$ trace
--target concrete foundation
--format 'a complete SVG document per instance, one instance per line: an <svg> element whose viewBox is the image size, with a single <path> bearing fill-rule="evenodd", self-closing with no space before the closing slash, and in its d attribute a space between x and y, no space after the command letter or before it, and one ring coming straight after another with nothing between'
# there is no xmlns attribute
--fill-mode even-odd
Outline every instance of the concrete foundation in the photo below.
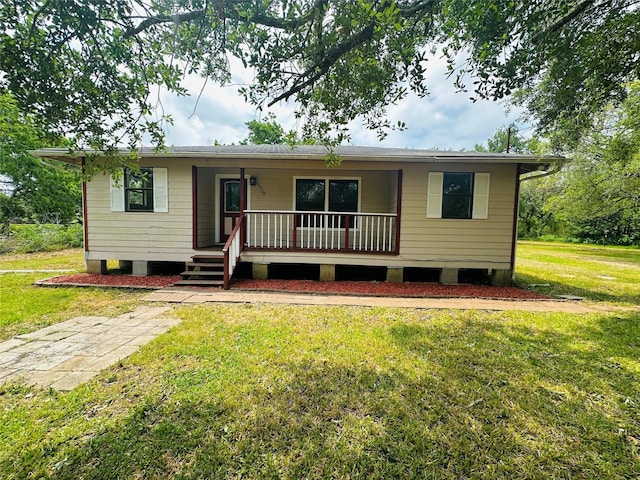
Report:
<svg viewBox="0 0 640 480"><path fill-rule="evenodd" d="M268 264L260 263L253 263L252 266L252 278L255 279L264 280L268 279Z"/></svg>
<svg viewBox="0 0 640 480"><path fill-rule="evenodd" d="M107 260L85 260L87 273L93 274L97 274L106 275L107 273Z"/></svg>
<svg viewBox="0 0 640 480"><path fill-rule="evenodd" d="M322 264L321 266L320 264L320 269L319 280L322 281L335 281L335 265L330 265Z"/></svg>
<svg viewBox="0 0 640 480"><path fill-rule="evenodd" d="M494 269L491 273L491 284L494 286L512 286L512 277L513 273L511 269L498 270Z"/></svg>
<svg viewBox="0 0 640 480"><path fill-rule="evenodd" d="M131 262L132 266L132 270L131 271L132 275L137 276L148 276L149 274L149 262L145 261L133 261Z"/></svg>
<svg viewBox="0 0 640 480"><path fill-rule="evenodd" d="M386 280L389 283L402 283L403 281L404 271L404 267L387 267Z"/></svg>
<svg viewBox="0 0 640 480"><path fill-rule="evenodd" d="M440 283L447 285L454 285L458 284L458 277L459 269L455 268L442 268L440 275Z"/></svg>

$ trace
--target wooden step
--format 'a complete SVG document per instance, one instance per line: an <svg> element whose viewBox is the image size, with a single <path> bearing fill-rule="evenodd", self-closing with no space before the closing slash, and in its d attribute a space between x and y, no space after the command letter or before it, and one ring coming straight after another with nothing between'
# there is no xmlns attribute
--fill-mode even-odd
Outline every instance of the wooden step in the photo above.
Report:
<svg viewBox="0 0 640 480"><path fill-rule="evenodd" d="M215 268L220 269L218 268L223 268L223 264L221 263L210 263L190 262L186 262L186 268L193 267Z"/></svg>
<svg viewBox="0 0 640 480"><path fill-rule="evenodd" d="M176 286L223 286L223 280L181 280L173 284Z"/></svg>
<svg viewBox="0 0 640 480"><path fill-rule="evenodd" d="M184 276L223 276L224 272L220 270L218 271L199 271L189 270L184 272L183 272L179 275Z"/></svg>
<svg viewBox="0 0 640 480"><path fill-rule="evenodd" d="M224 260L224 256L221 252L220 254L206 255L196 255L192 256L192 261L199 263L201 259L208 262L213 261L217 261L221 262Z"/></svg>

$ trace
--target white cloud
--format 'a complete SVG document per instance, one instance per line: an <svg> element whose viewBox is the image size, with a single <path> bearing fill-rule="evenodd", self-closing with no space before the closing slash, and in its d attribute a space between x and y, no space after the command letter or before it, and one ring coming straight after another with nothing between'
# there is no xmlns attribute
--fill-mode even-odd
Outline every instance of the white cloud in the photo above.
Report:
<svg viewBox="0 0 640 480"><path fill-rule="evenodd" d="M514 109L506 117L504 104L482 100L472 104L467 93L456 92L451 78L446 78L446 63L439 59L433 59L429 62L428 83L430 95L423 99L411 94L399 104L389 107L388 114L391 122L404 121L407 127L405 131L393 131L380 143L375 133L365 129L360 122L353 122L350 126L352 144L361 145L415 148L472 149L475 144L484 142L500 127L517 120L521 111ZM205 81L197 77L185 78L185 85L191 93L191 97L179 97L164 93L161 98L164 111L171 114L175 124L166 128L168 145L208 145L218 141L225 144L237 143L248 135L245 122L262 118L264 114L251 105L247 104L238 92L238 87L251 81L253 75L236 61L231 64L234 72L233 85L221 86L208 83L203 87ZM279 123L287 130L297 128L293 105L283 102L268 110L276 115Z"/></svg>

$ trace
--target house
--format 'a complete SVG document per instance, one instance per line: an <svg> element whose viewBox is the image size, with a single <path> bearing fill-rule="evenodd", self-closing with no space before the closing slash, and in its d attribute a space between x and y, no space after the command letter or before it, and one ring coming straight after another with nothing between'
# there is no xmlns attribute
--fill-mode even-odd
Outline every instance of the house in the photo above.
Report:
<svg viewBox="0 0 640 480"><path fill-rule="evenodd" d="M493 285L510 285L514 271L519 183L521 174L546 169L560 158L523 155L345 146L334 149L341 159L340 167L326 167L324 146L257 145L250 146L174 147L158 152L147 148L140 150L140 171L125 169L120 180L99 173L83 185L86 266L89 272L106 273L106 260L119 260L122 268L128 268L136 275L146 275L157 261L185 263L184 284L228 284L239 262L250 265L253 278L266 278L281 265L305 265L316 269L321 280L332 280L350 268L383 268L387 281L403 281L425 271L443 283L457 283L465 272L478 271L490 274ZM83 166L85 160L81 152L71 156L66 149L40 149L36 155Z"/></svg>

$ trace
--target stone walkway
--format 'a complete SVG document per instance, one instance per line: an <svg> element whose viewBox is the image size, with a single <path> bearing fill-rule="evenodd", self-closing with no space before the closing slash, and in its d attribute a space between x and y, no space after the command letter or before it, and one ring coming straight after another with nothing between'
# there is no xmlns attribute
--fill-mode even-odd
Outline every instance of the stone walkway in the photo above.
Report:
<svg viewBox="0 0 640 480"><path fill-rule="evenodd" d="M0 343L0 383L15 379L23 379L28 385L54 388L63 391L70 390L79 384L87 381L106 368L134 353L141 346L181 322L177 319L157 317L169 310L169 307L153 307L143 306L133 311L114 318L90 316L77 317L27 334L17 336L10 340Z"/></svg>
<svg viewBox="0 0 640 480"><path fill-rule="evenodd" d="M191 304L212 302L235 303L271 303L313 305L335 305L397 307L434 309L459 309L468 310L472 309L501 311L510 310L541 312L591 313L610 310L611 307L602 307L577 301L559 300L503 300L460 298L431 298L354 296L317 294L319 295L278 292L261 292L213 290L207 291L172 289L156 290L142 298L146 301Z"/></svg>

